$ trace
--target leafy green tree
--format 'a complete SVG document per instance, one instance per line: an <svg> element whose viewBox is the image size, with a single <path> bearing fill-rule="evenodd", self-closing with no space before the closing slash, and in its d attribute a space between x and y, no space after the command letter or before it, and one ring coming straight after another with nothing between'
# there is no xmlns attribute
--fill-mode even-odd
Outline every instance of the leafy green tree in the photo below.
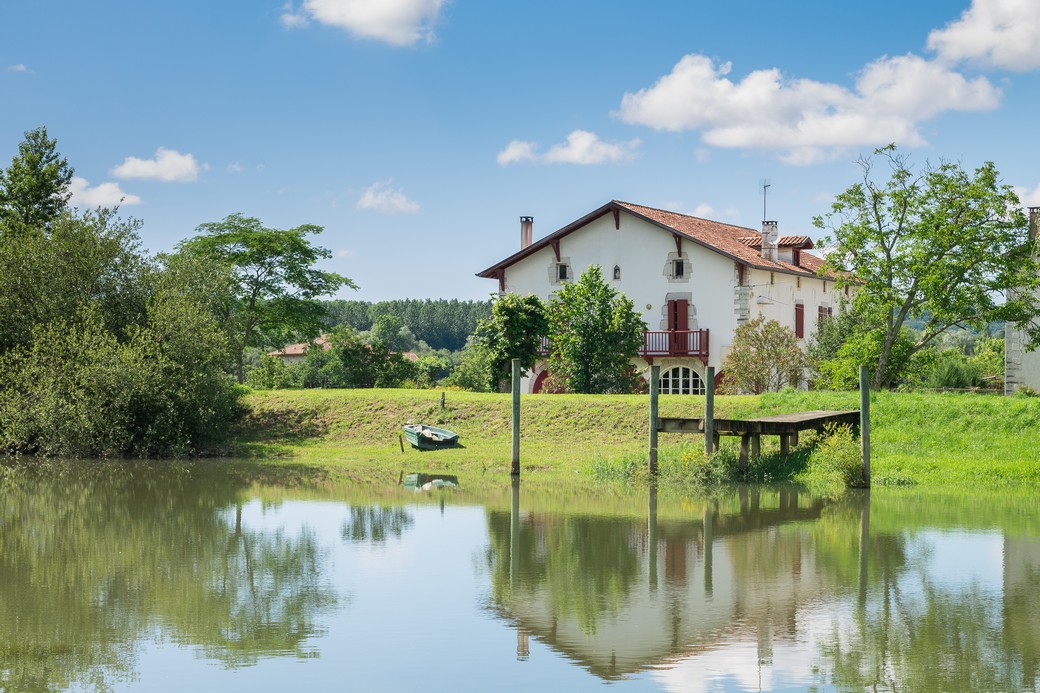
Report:
<svg viewBox="0 0 1040 693"><path fill-rule="evenodd" d="M767 321L761 316L742 325L735 330L731 349L723 364L726 387L730 390L755 394L779 390L785 387L797 385L802 377L806 363L804 354L793 331L774 320Z"/></svg>
<svg viewBox="0 0 1040 693"><path fill-rule="evenodd" d="M327 249L312 245L307 236L321 233L322 227L308 224L285 230L264 227L258 219L234 214L219 222L202 224L196 229L202 233L181 243L179 249L214 259L233 269L235 280L235 300L229 304L224 322L236 356L238 381L244 383L244 351L260 339L283 343L292 338L312 338L318 335L323 324L324 308L316 298L331 294L344 286L357 288L352 281L338 274L316 269L315 263L332 255Z"/></svg>
<svg viewBox="0 0 1040 693"><path fill-rule="evenodd" d="M633 302L604 282L600 266L592 265L577 281L564 285L548 306L549 370L564 381L569 392L598 394L631 392L635 384L629 359L638 355L646 325L634 308Z"/></svg>
<svg viewBox="0 0 1040 693"><path fill-rule="evenodd" d="M887 388L896 382L911 357L949 329L966 326L981 329L995 319L1027 323L1040 312L1034 289L1040 281L1025 217L1012 187L1002 183L993 164L987 162L970 174L953 162L926 166L919 174L910 169L907 157L890 145L874 153L888 163L891 177L883 184L872 178L873 158L860 160L864 179L837 196L828 215L814 219L816 225L834 234L821 243L834 246L827 265L858 284L853 304L860 315L869 316L869 330L877 334L880 347L870 386ZM919 318L924 327L905 354L896 348L906 323ZM1040 340L1040 327L1033 326L1030 338Z"/></svg>
<svg viewBox="0 0 1040 693"><path fill-rule="evenodd" d="M19 150L8 168L0 172L0 221L7 223L9 230L15 225L36 228L44 226L54 219L64 210L71 195L70 186L74 171L65 158L56 151L56 139L48 137L45 126L24 133L25 139L19 145Z"/></svg>
<svg viewBox="0 0 1040 693"><path fill-rule="evenodd" d="M454 365L449 375L443 380L443 384L450 387L458 387L466 390L478 392L488 392L492 390L495 381L491 365L491 358L486 348L480 342L471 342L462 351L457 353L458 363Z"/></svg>
<svg viewBox="0 0 1040 693"><path fill-rule="evenodd" d="M545 305L536 295L504 294L493 299L491 315L479 324L476 332L477 338L490 362L489 389L495 389L500 382L511 379L511 362L513 358L519 359L522 371L527 372L533 368L542 348L542 343L548 333L548 324Z"/></svg>

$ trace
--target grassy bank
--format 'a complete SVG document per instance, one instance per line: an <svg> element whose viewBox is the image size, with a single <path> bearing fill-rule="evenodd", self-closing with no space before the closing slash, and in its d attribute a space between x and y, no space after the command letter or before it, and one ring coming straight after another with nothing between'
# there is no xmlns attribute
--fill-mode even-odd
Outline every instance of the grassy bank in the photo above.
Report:
<svg viewBox="0 0 1040 693"><path fill-rule="evenodd" d="M254 392L247 397L248 412L236 430L232 454L335 468L347 476L377 482L396 479L402 471L478 472L496 477L508 474L511 454L509 395L447 392L445 408L439 408L439 391L389 390L282 390ZM907 394L882 392L872 396L872 466L874 485L971 488L1040 487L1040 399L960 394ZM532 477L597 476L614 469L627 473L645 464L648 427L648 397L642 396L533 395L522 398L522 471ZM815 409L857 409L858 393L786 392L769 395L717 397L717 417L737 418ZM400 443L401 425L420 421L460 432L463 447L423 453ZM661 434L662 463L678 465L684 449L703 446L700 436ZM661 396L661 416L701 416L703 397ZM773 480L788 478L795 470L777 467ZM775 439L763 438L765 454L775 452ZM723 445L736 446L736 439L723 438Z"/></svg>

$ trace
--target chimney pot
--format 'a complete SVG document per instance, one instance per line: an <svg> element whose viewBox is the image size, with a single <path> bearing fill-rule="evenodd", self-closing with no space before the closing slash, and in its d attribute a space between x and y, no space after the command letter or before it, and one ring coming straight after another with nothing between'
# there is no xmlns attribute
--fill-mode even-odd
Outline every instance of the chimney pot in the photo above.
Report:
<svg viewBox="0 0 1040 693"><path fill-rule="evenodd" d="M764 259L774 262L778 261L777 241L778 235L778 221L763 221L761 235L761 254Z"/></svg>
<svg viewBox="0 0 1040 693"><path fill-rule="evenodd" d="M520 245L521 250L525 249L532 244L533 236L533 217L529 216L522 216L520 219L521 234Z"/></svg>

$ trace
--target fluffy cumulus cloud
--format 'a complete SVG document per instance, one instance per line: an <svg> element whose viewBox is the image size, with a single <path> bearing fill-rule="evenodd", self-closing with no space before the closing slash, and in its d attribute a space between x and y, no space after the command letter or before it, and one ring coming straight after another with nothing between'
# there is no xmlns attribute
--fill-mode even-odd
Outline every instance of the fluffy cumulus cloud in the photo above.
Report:
<svg viewBox="0 0 1040 693"><path fill-rule="evenodd" d="M594 133L583 130L575 130L568 135L566 142L554 145L544 153L540 153L534 143L517 140L511 141L496 157L498 163L503 166L514 163L526 162L537 163L560 163L590 165L625 161L633 158L640 141L636 139L627 142L609 143L602 140Z"/></svg>
<svg viewBox="0 0 1040 693"><path fill-rule="evenodd" d="M446 0L304 0L298 9L290 4L284 8L280 21L287 29L305 26L312 20L319 23L344 29L356 36L380 40L393 45L406 46L423 42L430 43L434 37L434 28Z"/></svg>
<svg viewBox="0 0 1040 693"><path fill-rule="evenodd" d="M420 209L420 205L407 197L402 190L391 187L392 180L374 183L364 190L356 205L357 209L362 209L391 214L400 213L417 213Z"/></svg>
<svg viewBox="0 0 1040 693"><path fill-rule="evenodd" d="M167 182L191 182L197 180L200 166L192 154L185 154L172 150L160 147L153 159L142 159L135 157L127 157L124 162L113 169L112 174L120 178L133 179L152 179Z"/></svg>
<svg viewBox="0 0 1040 693"><path fill-rule="evenodd" d="M74 206L82 208L113 207L140 204L141 200L138 196L127 193L121 190L118 184L114 182L107 182L91 187L88 180L75 175L70 182L70 190L72 194L71 201Z"/></svg>
<svg viewBox="0 0 1040 693"><path fill-rule="evenodd" d="M854 88L806 79L788 79L777 69L755 70L736 82L729 77L731 63L717 64L707 56L691 54L684 57L652 87L624 95L618 115L626 122L670 131L701 130L703 142L720 147L780 149L782 158L791 163L808 163L833 157L849 147L897 142L908 146L924 143L917 124L942 112L953 110L988 110L998 107L1001 92L983 77L969 79L939 63L913 55L883 57L865 67L857 77Z"/></svg>
<svg viewBox="0 0 1040 693"><path fill-rule="evenodd" d="M1031 190L1030 189L1016 186L1015 191L1019 198L1023 206L1030 207L1040 207L1040 183L1036 187Z"/></svg>
<svg viewBox="0 0 1040 693"><path fill-rule="evenodd" d="M975 61L995 67L1013 70L1028 70L1040 68L1040 3L1035 0L973 0L971 6L955 21L940 29L932 31L928 37L928 47L936 52L941 59L948 62Z"/></svg>

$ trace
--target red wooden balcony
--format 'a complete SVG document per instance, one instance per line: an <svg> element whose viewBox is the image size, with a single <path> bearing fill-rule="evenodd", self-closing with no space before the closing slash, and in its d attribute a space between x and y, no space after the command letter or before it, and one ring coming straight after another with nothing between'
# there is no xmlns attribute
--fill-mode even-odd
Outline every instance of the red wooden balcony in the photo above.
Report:
<svg viewBox="0 0 1040 693"><path fill-rule="evenodd" d="M700 358L706 362L708 357L709 341L709 330L696 330L645 331L642 350L640 355L644 357L673 356L690 356Z"/></svg>
<svg viewBox="0 0 1040 693"><path fill-rule="evenodd" d="M709 345L709 330L681 330L647 331L643 332L643 345L640 351L640 356L651 362L654 357L677 356L689 356L699 358L707 364ZM543 338L540 350L541 354L545 355L549 354L548 340Z"/></svg>

